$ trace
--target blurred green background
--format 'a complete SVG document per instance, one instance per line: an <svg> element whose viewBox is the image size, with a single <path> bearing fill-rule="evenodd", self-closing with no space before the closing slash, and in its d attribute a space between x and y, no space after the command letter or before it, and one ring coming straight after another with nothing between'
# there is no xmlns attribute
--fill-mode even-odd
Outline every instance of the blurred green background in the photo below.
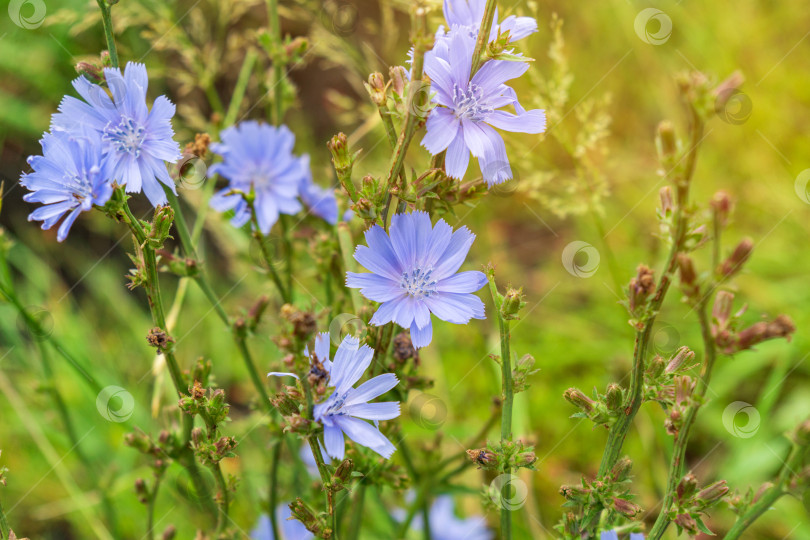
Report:
<svg viewBox="0 0 810 540"><path fill-rule="evenodd" d="M530 494L516 520L521 538L549 538L562 509L558 486L595 473L607 433L569 415L574 412L560 395L570 386L603 391L608 382L626 382L634 340L620 291L641 261L659 269L665 250L658 240L655 210L661 185L653 137L659 120L670 119L685 132L675 76L683 70L699 70L720 81L738 68L747 79L741 96L709 124L698 161L692 200L705 205L716 190L725 189L737 203L725 250L747 235L755 240L755 254L736 283L738 304L748 303L747 321L787 312L798 326L793 342L772 342L719 362L688 453L689 464L702 483L723 479L742 492L774 476L789 445L783 434L810 414L809 343L804 331L810 321L807 178L810 116L810 11L803 2L634 2L619 0L568 2L500 2L501 12L536 16L540 31L518 44L536 62L515 86L523 104L547 108L550 120L548 136L508 135L506 144L518 180L446 218L478 234L465 268L495 262L501 282L524 286L529 300L523 320L514 326L514 350L534 355L541 370L516 404L516 434L537 444L538 472L524 475ZM25 219L33 207L23 202L17 181L63 94L70 94L75 62L96 57L104 45L97 5L81 0L23 3L22 20L0 13L0 177L6 182L0 222L14 245L10 253L18 293L27 306L37 306L52 334L104 384L122 386L136 398L133 415L124 423L105 421L96 409L96 394L51 350L53 381L63 393L87 458L101 480L95 486L68 440L48 395L39 342L27 335L12 306L0 303L0 463L11 470L0 496L14 529L33 539L92 538L99 490L108 491L117 508L122 538L141 538L146 516L132 489L135 478L150 474L138 453L123 445L123 435L136 427L156 434L170 419L151 417L153 352L144 338L151 324L143 292L125 289L130 241L125 230L96 213L83 214L63 244ZM281 2L284 34L309 37L311 50L289 74L298 94L290 93L286 122L297 136L296 152L310 152L316 182L335 184L325 142L339 130L363 153L354 176L384 173L388 157L383 130L361 84L369 74L404 62L408 45L408 1ZM121 59L144 61L150 73L150 100L164 92L179 106L174 126L181 146L222 118L218 102L228 103L246 51L256 48L256 31L267 25L264 2L245 0L123 0L113 9ZM496 365L486 356L497 351L497 330L490 319L462 327L437 323L433 344L421 353L424 374L435 379L436 410L403 406L402 427L416 446L439 443L443 453L457 453L488 415L491 397L499 392ZM192 286L175 330L180 358L187 368L200 354L213 359L217 381L227 390L234 422L226 429L240 441L239 458L225 461L225 469L242 477L232 517L247 532L258 516L266 471L266 432L247 408L254 394L231 340L202 295ZM247 239L213 212L206 222L203 250L228 313L237 313L273 287L256 269ZM635 463L637 500L654 520L666 478L671 439L663 430L664 413L654 404L644 405L625 448ZM673 289L658 320L654 347L663 355L684 344L701 351L697 321ZM747 539L810 538L810 524L801 502L786 496L747 533ZM198 517L167 488L158 503L158 527L176 524L180 538L191 538ZM760 421L753 437L736 437L722 425L723 410L736 400L754 405ZM271 102L261 89L269 62L262 51L238 118L263 118ZM592 245L599 259L593 275L579 278L563 263L562 250L574 240ZM250 344L262 370L279 367L280 354L270 340L275 320ZM298 264L299 297L324 298L314 265L305 260ZM475 490L488 480L475 470L462 477L471 494L457 498L463 514L482 512ZM634 28L640 11L655 6L672 22L671 35L656 21ZM723 506L705 522L719 535L733 523L734 515ZM200 206L200 189L183 190L190 214ZM302 252L315 229L306 222L296 232ZM581 268L597 264L593 250L585 250L573 262ZM423 168L427 155L414 143L408 161ZM184 484L178 468L169 470L169 487ZM441 6L433 2L432 28L442 23ZM563 22L555 41L554 14ZM163 279L170 298L175 279ZM146 213L146 201L138 200L135 210ZM369 520L382 509L372 505Z"/></svg>

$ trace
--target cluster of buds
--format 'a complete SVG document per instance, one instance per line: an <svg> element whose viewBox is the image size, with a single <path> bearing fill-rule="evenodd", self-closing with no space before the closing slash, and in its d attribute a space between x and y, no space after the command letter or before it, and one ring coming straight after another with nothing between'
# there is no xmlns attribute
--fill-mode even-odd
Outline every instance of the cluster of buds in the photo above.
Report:
<svg viewBox="0 0 810 540"><path fill-rule="evenodd" d="M174 218L174 212L171 206L156 206L152 222L146 223L144 228L146 235L147 244L154 249L158 249L162 248L166 240L171 237L170 233Z"/></svg>
<svg viewBox="0 0 810 540"><path fill-rule="evenodd" d="M225 401L225 393L223 389L204 388L200 381L194 381L193 385L189 388L189 394L182 397L179 401L179 408L190 415L200 415L205 418L207 424L215 426L225 421L228 416L230 406Z"/></svg>
<svg viewBox="0 0 810 540"><path fill-rule="evenodd" d="M300 522L305 526L307 530L314 534L317 538L328 539L333 537L334 532L327 523L327 515L317 512L299 497L289 504L292 517Z"/></svg>
<svg viewBox="0 0 810 540"><path fill-rule="evenodd" d="M533 369L535 364L535 360L533 356L529 354L526 354L519 359L518 359L512 372L513 388L514 393L517 393L525 391L529 389L531 385L528 378L541 370L537 369Z"/></svg>
<svg viewBox="0 0 810 540"><path fill-rule="evenodd" d="M175 435L167 430L162 430L156 442L152 437L137 429L125 436L124 443L150 458L150 465L155 479L151 488L146 480L142 478L136 478L134 485L135 492L139 502L145 505L150 503L156 495L158 484L174 457L178 456L182 450L182 444Z"/></svg>
<svg viewBox="0 0 810 540"><path fill-rule="evenodd" d="M726 291L720 291L717 295L713 306L711 332L719 350L726 354L733 354L739 351L749 349L762 342L773 339L784 338L788 340L795 331L795 326L790 318L785 315L780 315L770 321L760 321L738 331L739 319L744 313L745 307L732 315L734 295Z"/></svg>
<svg viewBox="0 0 810 540"><path fill-rule="evenodd" d="M573 387L566 390L563 395L564 399L581 410L570 417L573 418L588 418L597 425L608 427L613 424L620 414L623 414L622 410L624 401L624 391L618 384L612 383L607 386L605 394L600 394L594 389L592 397L588 397L585 393L578 389Z"/></svg>
<svg viewBox="0 0 810 540"><path fill-rule="evenodd" d="M276 394L271 398L271 402L281 415L285 421L284 431L306 435L310 433L313 427L312 421L302 416L301 412L303 408L304 401L304 396L297 388L290 386L285 386L282 391Z"/></svg>
<svg viewBox="0 0 810 540"><path fill-rule="evenodd" d="M232 451L237 447L237 442L233 437L225 436L219 436L215 429L205 431L201 428L197 427L192 430L191 435L191 444L197 458L203 465L213 465L218 463L223 459L227 457L234 457L237 455Z"/></svg>
<svg viewBox="0 0 810 540"><path fill-rule="evenodd" d="M649 363L644 375L644 400L649 401L656 401L669 411L669 417L666 422L668 432L674 435L678 430L689 403L690 396L694 387L694 382L692 378L685 374L694 367L695 354L688 347L682 346L668 359L656 355Z"/></svg>
<svg viewBox="0 0 810 540"><path fill-rule="evenodd" d="M727 495L725 500L733 512L738 515L742 515L747 511L750 506L760 500L763 495L773 489L778 489L772 482L768 481L760 485L756 491L749 487L745 494L741 494L735 491L735 492Z"/></svg>
<svg viewBox="0 0 810 540"><path fill-rule="evenodd" d="M343 133L338 133L326 144L332 155L332 162L338 178L342 186L353 202L359 202L359 195L355 186L352 180L352 168L360 152L352 154L349 150L347 136Z"/></svg>
<svg viewBox="0 0 810 540"><path fill-rule="evenodd" d="M400 195L399 188L394 186L389 189L385 180L381 180L367 174L362 180L360 189L357 192L357 197L351 208L357 216L365 220L367 224L375 223L382 214L383 208L389 192L398 196Z"/></svg>
<svg viewBox="0 0 810 540"><path fill-rule="evenodd" d="M582 508L596 501L600 502L603 507L611 509L622 516L632 518L641 514L642 508L631 500L630 491L632 482L631 477L632 461L626 456L617 461L609 473L604 477L589 481L582 477L579 485L562 485L559 493L567 500L564 506L578 508ZM577 522L569 520L568 526L571 531L578 530Z"/></svg>
<svg viewBox="0 0 810 540"><path fill-rule="evenodd" d="M729 490L724 480L713 483L699 490L697 486L697 480L691 472L681 479L676 489L674 504L669 513L670 520L676 525L679 535L683 530L693 537L701 533L713 535L703 521L702 516L710 508L722 500L727 494Z"/></svg>
<svg viewBox="0 0 810 540"><path fill-rule="evenodd" d="M233 329L239 338L244 339L250 333L255 333L269 304L270 298L266 295L261 295L251 306L251 307L233 322Z"/></svg>
<svg viewBox="0 0 810 540"><path fill-rule="evenodd" d="M653 295L656 289L655 277L652 269L642 263L637 269L637 274L630 281L628 291L628 297L627 306L630 313L634 320L630 322L635 328L639 329L643 326L646 316L648 301Z"/></svg>
<svg viewBox="0 0 810 540"><path fill-rule="evenodd" d="M486 448L470 449L466 451L469 458L479 469L492 470L502 472L508 470L513 471L522 468L534 470L534 464L537 459L533 446L519 440L515 441L501 441L496 443L488 442Z"/></svg>

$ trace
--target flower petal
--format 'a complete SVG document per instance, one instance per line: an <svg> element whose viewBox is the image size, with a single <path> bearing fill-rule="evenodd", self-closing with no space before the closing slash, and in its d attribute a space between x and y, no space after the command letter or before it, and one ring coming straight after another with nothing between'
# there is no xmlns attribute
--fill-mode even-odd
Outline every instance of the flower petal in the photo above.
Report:
<svg viewBox="0 0 810 540"><path fill-rule="evenodd" d="M418 349L429 345L432 340L432 323L429 323L422 328L418 328L415 324L411 325L410 332L413 346Z"/></svg>
<svg viewBox="0 0 810 540"><path fill-rule="evenodd" d="M471 293L479 290L487 284L487 278L485 274L479 271L465 271L441 280L437 283L437 290L441 292L458 293Z"/></svg>
<svg viewBox="0 0 810 540"><path fill-rule="evenodd" d="M384 394L396 386L399 382L395 374L391 373L387 373L373 378L365 382L358 387L349 391L344 403L344 408L350 405L354 405L367 402Z"/></svg>

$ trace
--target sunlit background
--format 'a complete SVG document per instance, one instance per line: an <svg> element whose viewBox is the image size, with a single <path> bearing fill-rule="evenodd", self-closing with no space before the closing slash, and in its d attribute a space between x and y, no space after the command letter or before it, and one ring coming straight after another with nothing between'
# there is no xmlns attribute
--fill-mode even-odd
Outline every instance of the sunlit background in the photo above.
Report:
<svg viewBox="0 0 810 540"><path fill-rule="evenodd" d="M646 2L592 1L500 2L500 12L535 16L540 30L519 45L535 62L516 86L523 105L548 109L548 135L507 134L507 148L517 179L446 220L468 226L478 235L465 269L495 262L500 280L525 288L528 304L513 333L517 355L532 354L541 370L516 401L515 435L536 444L537 472L523 472L529 495L516 518L517 538L550 538L562 510L559 486L596 473L607 432L570 416L574 411L561 397L568 386L603 390L610 381L627 384L634 337L621 301L626 284L642 261L659 271L666 249L657 239L656 205L663 180L658 174L654 137L657 122L669 118L683 134L686 125L675 76L697 69L718 82L739 69L746 78L742 91L707 127L695 174L693 201L704 206L717 190L726 190L737 203L724 250L746 236L754 239L755 253L737 283L738 306L748 303L747 321L786 312L798 327L793 342L776 341L719 361L686 458L702 484L725 478L739 492L756 489L778 471L789 445L783 434L810 414L810 342L804 333L810 322L809 222L810 126L810 12L802 2ZM0 500L16 531L33 539L94 538L93 521L100 518L98 490L112 495L123 539L143 536L146 512L133 491L134 479L151 474L140 454L123 445L124 434L136 428L157 434L169 417L153 418L151 402L170 388L156 385L146 333L152 325L143 291L127 290L129 233L97 212L82 214L64 244L26 219L33 206L23 202L18 179L64 93L71 95L76 61L96 59L104 43L97 3L83 0L28 0L19 17L0 12L0 176L5 184L0 222L13 246L10 255L18 294L59 342L103 383L121 387L135 398L130 417L105 419L94 392L41 338L29 335L12 306L0 303L0 464L10 469ZM372 73L406 61L410 2L342 0L282 2L282 32L308 38L311 49L288 75L298 89L285 120L297 137L296 152L310 152L316 183L336 185L326 141L341 130L362 153L354 176L386 172L389 148L376 111L361 83ZM237 119L264 119L271 104L261 90L269 61L256 44L256 33L268 24L261 0L123 0L113 9L120 57L148 64L151 99L164 92L178 105L174 125L181 147L201 131L215 136L246 54L259 58ZM500 392L497 366L487 355L498 352L496 323L490 319L463 326L436 324L433 344L421 353L424 375L436 381L429 397L403 407L402 426L416 447L437 445L446 456L459 452L488 416L492 397ZM201 354L213 359L217 383L226 389L234 420L226 429L240 440L239 457L222 462L226 470L242 477L232 514L235 524L249 532L260 512L266 474L267 429L248 408L254 393L229 336L198 289L191 287L174 331L181 361L187 368ZM235 315L264 293L273 294L272 284L256 268L255 247L213 211L205 223L202 249L227 312ZM651 525L663 493L672 441L663 428L665 412L650 402L642 407L624 451L634 460L635 488ZM654 349L664 355L683 345L702 350L696 318L673 288L655 326ZM749 531L747 539L810 538L810 524L801 501L786 496ZM159 527L176 524L179 538L192 538L196 514L175 495L185 481L174 467L158 507ZM482 514L479 491L491 478L471 468L461 479L457 500L462 514ZM314 265L305 256L295 274L303 304L318 309L324 293ZM279 367L280 354L271 340L276 320L271 316L251 346L263 372ZM82 451L73 450L48 391L57 384L74 420ZM203 183L190 182L180 193L190 216L199 210ZM735 516L722 504L705 523L721 536ZM369 505L368 522L384 522L383 512L402 501L394 496ZM737 401L754 408L723 425L723 412ZM314 229L304 222L295 232L303 251ZM407 163L424 164L428 155L414 143ZM432 29L443 23L440 2L433 2ZM652 6L664 14L648 20L639 14ZM138 198L133 208L143 216L149 204ZM705 271L708 253L696 254Z"/></svg>

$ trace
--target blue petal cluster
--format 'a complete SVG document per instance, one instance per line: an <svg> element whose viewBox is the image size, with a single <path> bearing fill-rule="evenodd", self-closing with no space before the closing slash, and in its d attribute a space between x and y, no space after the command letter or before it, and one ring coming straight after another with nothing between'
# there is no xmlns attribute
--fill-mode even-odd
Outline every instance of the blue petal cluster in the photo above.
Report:
<svg viewBox="0 0 810 540"><path fill-rule="evenodd" d="M503 138L494 128L515 132L538 134L546 130L545 112L539 109L527 111L521 106L513 89L504 83L522 75L529 68L526 62L491 60L484 63L476 73L471 73L473 55L475 47L475 37L464 27L455 27L444 39L438 40L433 49L426 54L424 68L431 81L431 90L435 92L433 100L438 105L429 115L426 126L427 132L421 143L432 155L447 151L445 167L448 176L459 179L463 177L469 165L470 154L477 158L485 181L491 186L513 178ZM500 109L508 106L514 107L516 115Z"/></svg>
<svg viewBox="0 0 810 540"><path fill-rule="evenodd" d="M472 293L482 288L488 282L483 272L471 271L457 273L463 263L475 237L465 226L455 231L443 220L439 220L434 227L427 212L416 211L409 214L397 214L391 219L390 236L377 224L365 231L367 246L357 246L354 258L372 273L347 272L346 286L360 289L361 294L369 299L382 304L372 317L371 324L382 325L392 321L404 328L409 328L413 345L418 348L428 345L432 339L431 313L442 320L457 324L466 324L471 319L485 319L484 303Z"/></svg>
<svg viewBox="0 0 810 540"><path fill-rule="evenodd" d="M489 528L485 517L478 515L463 519L456 517L454 510L454 501L451 495L439 495L430 507L428 516L429 520L430 536L433 540L491 540L495 537ZM422 515L415 515L411 524L411 528L418 531L423 530L424 526ZM393 511L393 518L402 523L406 517L406 513L400 509Z"/></svg>
<svg viewBox="0 0 810 540"><path fill-rule="evenodd" d="M618 533L614 530L610 531L605 531L601 532L600 536L600 540L619 540ZM644 540L644 535L641 533L631 533L629 539L630 540Z"/></svg>
<svg viewBox="0 0 810 540"><path fill-rule="evenodd" d="M308 156L297 157L292 153L296 136L285 126L276 127L254 121L247 121L224 130L221 135L222 142L211 145L212 151L222 156L223 161L212 166L208 172L221 175L229 181L228 186L211 197L211 206L221 212L233 210L235 214L231 221L234 226L240 227L251 221L251 211L243 195L253 191L255 198L253 203L259 230L267 235L281 214L295 214L302 209L298 196L309 207L312 213L333 224L337 222L338 211L336 198L331 191L322 189L312 181Z"/></svg>

